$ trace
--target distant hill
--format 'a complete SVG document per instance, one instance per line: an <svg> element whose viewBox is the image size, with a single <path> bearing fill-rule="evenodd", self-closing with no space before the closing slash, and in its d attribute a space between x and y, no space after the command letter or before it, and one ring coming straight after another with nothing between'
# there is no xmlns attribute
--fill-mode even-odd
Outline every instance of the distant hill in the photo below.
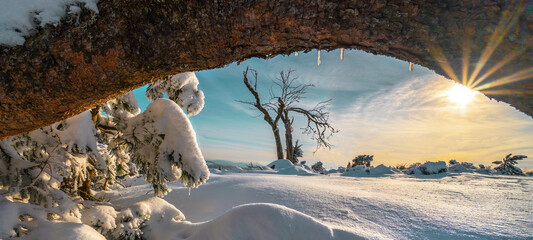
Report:
<svg viewBox="0 0 533 240"><path fill-rule="evenodd" d="M228 160L206 160L206 163L209 168L213 168L230 169L234 167L246 168L250 163L251 162L236 162ZM254 165L261 165L263 166L265 164L258 164L257 162L253 162Z"/></svg>

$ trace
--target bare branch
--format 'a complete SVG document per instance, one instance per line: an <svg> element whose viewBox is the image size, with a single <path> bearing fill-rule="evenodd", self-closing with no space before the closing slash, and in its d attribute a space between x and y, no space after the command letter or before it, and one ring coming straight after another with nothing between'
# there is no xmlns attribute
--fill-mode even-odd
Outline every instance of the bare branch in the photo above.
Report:
<svg viewBox="0 0 533 240"><path fill-rule="evenodd" d="M280 139L278 125L283 109L276 107L272 100L266 103L262 103L261 99L257 90L258 81L257 74L257 70L247 68L243 73L243 80L245 85L254 98L255 102L249 101L243 101L237 100L237 102L253 106L256 109L262 114L265 121L270 125L274 135L275 139L278 159L283 159L283 152ZM254 79L254 86L252 87L248 78L248 74L250 71L253 75ZM276 114L274 120L269 112L273 112Z"/></svg>
<svg viewBox="0 0 533 240"><path fill-rule="evenodd" d="M302 128L304 134L312 134L311 138L317 142L316 150L321 147L331 148L332 145L329 143L329 139L333 134L339 131L330 125L329 118L329 113L325 110L329 106L332 99L326 101L320 102L313 108L309 110L298 107L287 108L286 111L295 112L301 114L307 118L307 126L304 128Z"/></svg>

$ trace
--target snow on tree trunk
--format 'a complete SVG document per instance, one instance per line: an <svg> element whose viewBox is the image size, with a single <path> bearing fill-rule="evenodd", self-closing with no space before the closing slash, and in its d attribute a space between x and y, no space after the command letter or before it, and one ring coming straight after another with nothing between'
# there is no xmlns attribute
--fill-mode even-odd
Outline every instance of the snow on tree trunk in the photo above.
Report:
<svg viewBox="0 0 533 240"><path fill-rule="evenodd" d="M151 103L144 112L130 119L128 125L123 134L124 139L128 142L133 145L133 160L139 165L146 175L146 179L153 184L154 188L155 194L159 196L163 195L169 190L166 186L166 182L180 180L188 187L196 187L207 180L209 176L209 172L204 159L196 141L195 133L187 117L177 104L170 100L160 98Z"/></svg>

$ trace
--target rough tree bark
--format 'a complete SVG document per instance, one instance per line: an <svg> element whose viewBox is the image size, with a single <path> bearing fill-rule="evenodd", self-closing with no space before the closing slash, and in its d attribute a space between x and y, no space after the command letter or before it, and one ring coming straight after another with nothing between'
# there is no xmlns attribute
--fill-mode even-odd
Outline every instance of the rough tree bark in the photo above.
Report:
<svg viewBox="0 0 533 240"><path fill-rule="evenodd" d="M371 0L367 1L349 0L303 0L277 1L221 0L217 2L164 0L99 0L99 15L85 9L80 13L63 19L60 25L46 27L27 39L24 45L10 48L0 46L0 138L29 131L59 121L156 79L181 72L214 68L252 57L269 57L301 50L346 48L359 49L372 53L390 56L420 64L459 82L466 76L482 76L503 61L507 63L484 80L483 84L511 76L492 85L485 93L489 96L506 102L529 115L533 115L532 81L533 51L531 47L533 26L532 1L492 0ZM478 72L475 66L484 66Z"/></svg>
<svg viewBox="0 0 533 240"><path fill-rule="evenodd" d="M288 115L288 111L284 111L282 119L282 121L284 124L285 130L286 150L287 160L291 161L294 165L296 163L294 159L294 148L292 136L293 129L292 125L292 121L290 120Z"/></svg>

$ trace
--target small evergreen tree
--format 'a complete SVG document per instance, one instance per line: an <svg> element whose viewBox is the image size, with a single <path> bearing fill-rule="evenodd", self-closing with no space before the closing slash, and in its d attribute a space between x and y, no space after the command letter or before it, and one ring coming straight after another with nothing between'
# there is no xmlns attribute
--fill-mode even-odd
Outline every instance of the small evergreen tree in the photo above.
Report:
<svg viewBox="0 0 533 240"><path fill-rule="evenodd" d="M515 166L516 165L518 160L521 160L528 157L523 155L518 155L512 156L512 154L508 154L502 161L494 161L493 164L498 164L500 165L494 168L494 169L501 172L502 174L507 175L525 175L521 169Z"/></svg>
<svg viewBox="0 0 533 240"><path fill-rule="evenodd" d="M370 167L372 161L374 156L372 155L359 155L353 159L348 163L347 168L350 168L359 165L363 165L367 167Z"/></svg>
<svg viewBox="0 0 533 240"><path fill-rule="evenodd" d="M324 170L323 163L320 161L318 161L318 162L312 165L311 168L313 171L323 174L325 173L325 168Z"/></svg>
<svg viewBox="0 0 533 240"><path fill-rule="evenodd" d="M79 216L79 209L69 198L80 196L86 199L96 200L91 195L91 189L104 189L115 186L115 180L127 174L141 173L153 185L155 194L162 197L167 191L166 182L180 180L188 187L195 187L207 180L209 172L196 141L195 133L183 109L190 115L198 114L203 106L203 92L197 89L198 81L193 72L175 75L155 82L148 88L147 95L154 100L147 108L145 112L141 113L134 94L130 92L85 112L49 126L24 134L10 137L0 140L0 189L8 191L3 195L15 199L19 199L48 208L58 208L54 213L65 219ZM165 92L171 99L156 99L162 97Z"/></svg>
<svg viewBox="0 0 533 240"><path fill-rule="evenodd" d="M296 164L299 162L299 157L303 157L303 153L302 146L303 145L299 144L299 140L298 139L295 143L293 150L293 163Z"/></svg>

